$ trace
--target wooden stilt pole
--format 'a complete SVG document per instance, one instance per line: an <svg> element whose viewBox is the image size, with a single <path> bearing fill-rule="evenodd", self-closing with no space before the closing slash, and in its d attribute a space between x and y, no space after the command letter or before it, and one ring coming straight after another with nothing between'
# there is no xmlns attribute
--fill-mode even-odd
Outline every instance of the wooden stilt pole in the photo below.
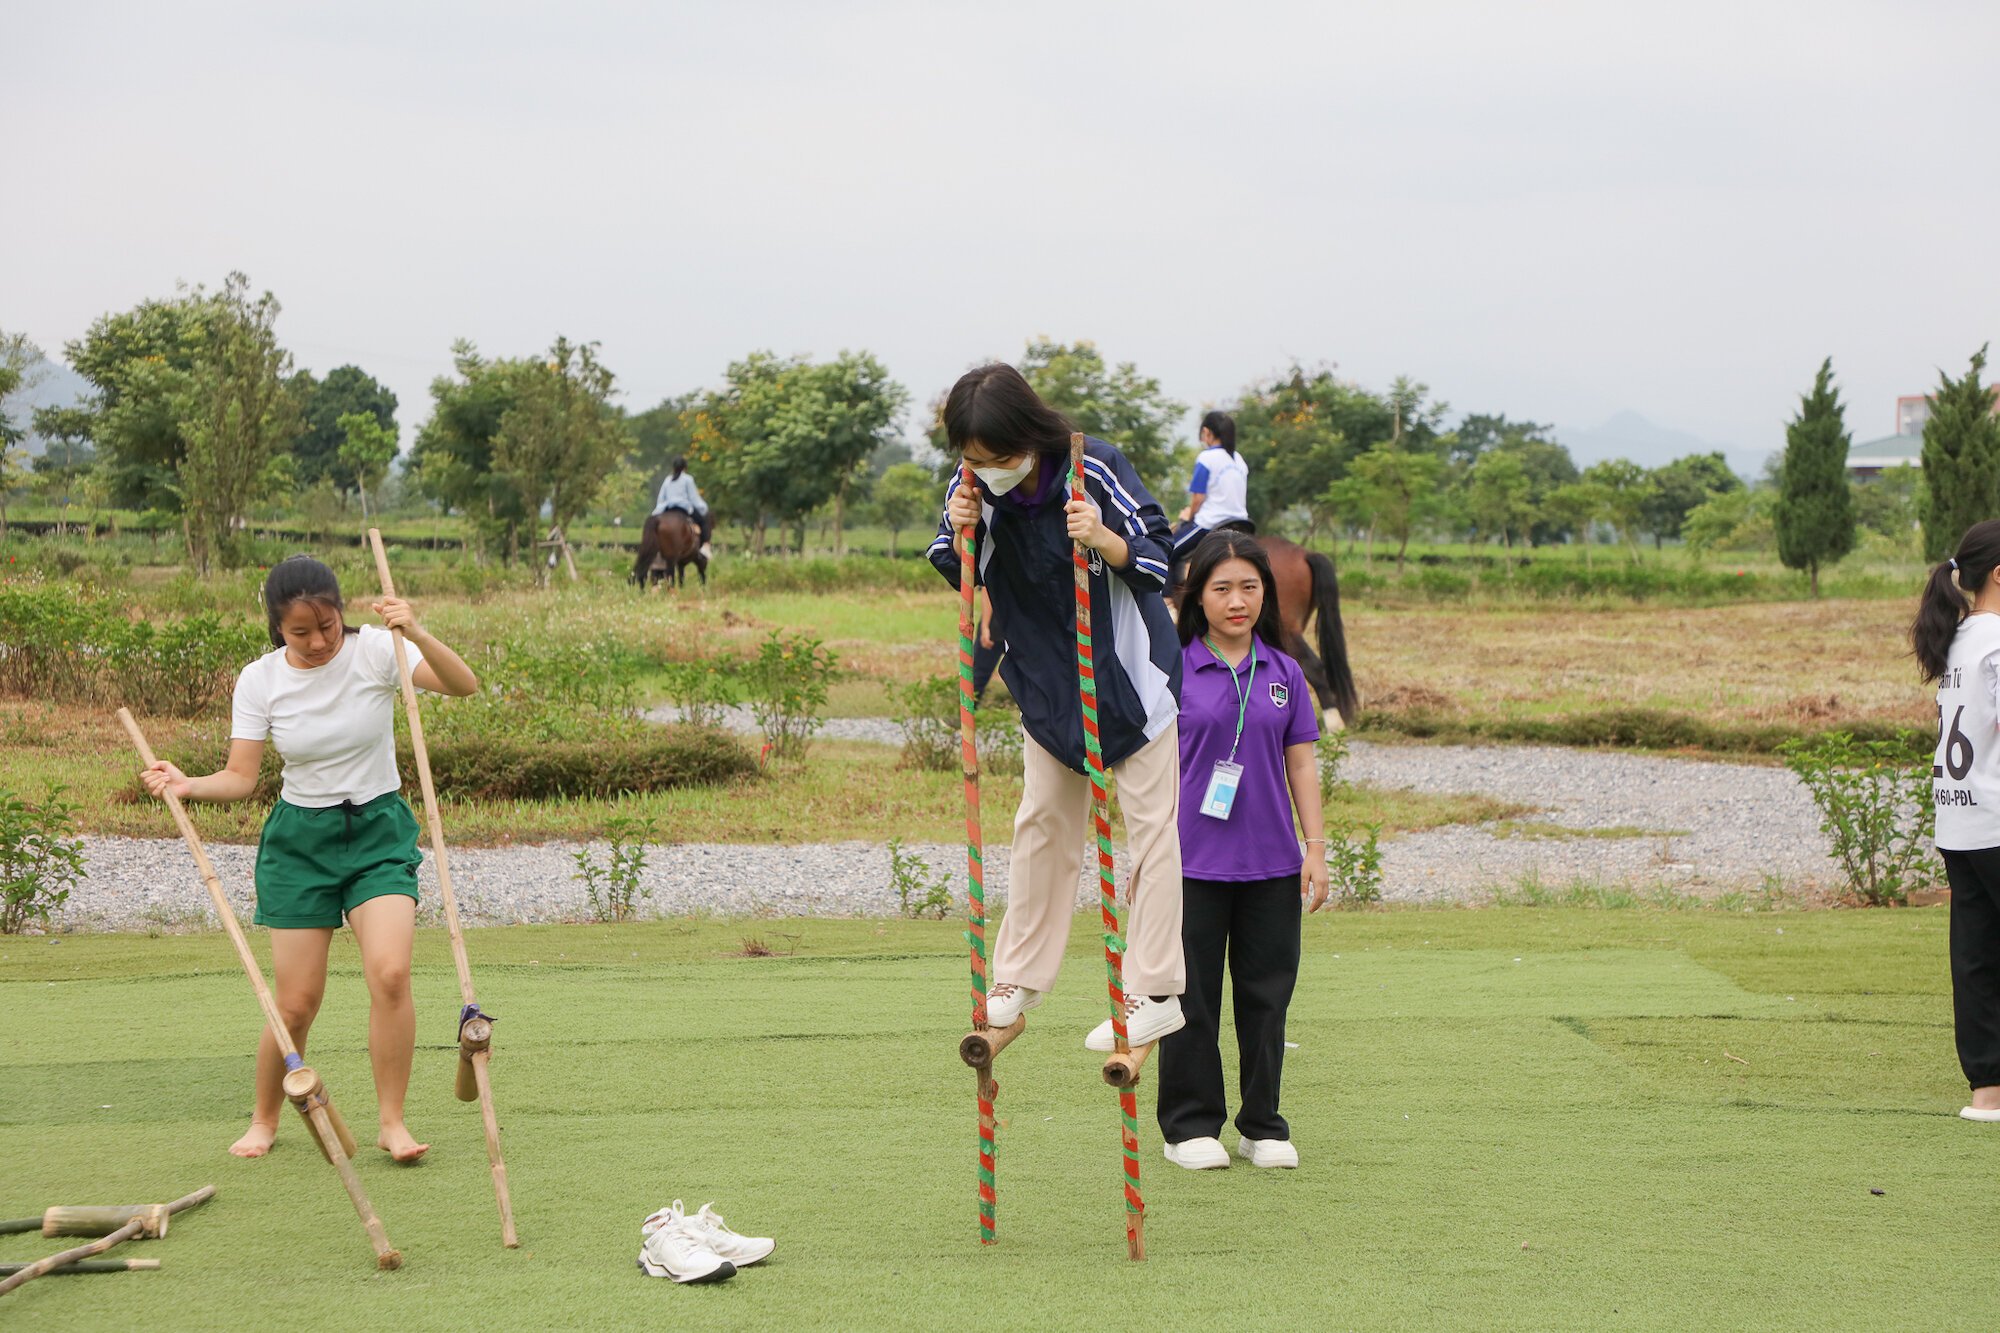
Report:
<svg viewBox="0 0 2000 1333"><path fill-rule="evenodd" d="M346 1147L332 1122L323 1084L303 1063L233 909L179 798L169 792L163 798L194 858L216 913L232 942L256 994L267 1023L285 1063L287 1082L302 1072L318 1090L318 1101L310 1105L294 1099L323 1153L334 1166L367 1233L381 1270L401 1267L402 1255L390 1244L382 1224L352 1167ZM155 754L128 709L117 710L118 719L147 767L155 762Z"/></svg>
<svg viewBox="0 0 2000 1333"><path fill-rule="evenodd" d="M83 1259L74 1261L49 1270L50 1275L62 1275L132 1271L154 1271L160 1269L161 1261L153 1259L102 1260ZM33 1266L27 1263L0 1264L0 1277L11 1276Z"/></svg>
<svg viewBox="0 0 2000 1333"><path fill-rule="evenodd" d="M135 1218L114 1232L89 1244L53 1255L26 1265L20 1270L0 1280L0 1295L4 1295L29 1281L77 1260L93 1257L125 1241L144 1234L145 1219Z"/></svg>
<svg viewBox="0 0 2000 1333"><path fill-rule="evenodd" d="M460 1017L460 1062L470 1066L475 1095L480 1103L492 1181L501 1222L503 1246L519 1247L488 1070L492 1015L482 1012L477 1002L451 878L447 852L414 683L401 630L391 631L431 843L463 1004ZM395 597L393 581L379 529L371 528L368 534L385 596ZM476 1021L485 1024L477 1046L468 1043L468 1030ZM472 1100L464 1095L465 1082L462 1070L456 1084L461 1100Z"/></svg>
<svg viewBox="0 0 2000 1333"><path fill-rule="evenodd" d="M148 1223L142 1237L151 1239L164 1236L171 1216L205 1202L214 1196L216 1187L207 1186L172 1203L100 1207L82 1206L60 1206L47 1209L40 1220L41 1234L46 1237L107 1235L136 1218Z"/></svg>
<svg viewBox="0 0 2000 1333"><path fill-rule="evenodd" d="M1114 1060L1132 1057L1126 1026L1122 956L1125 946L1117 897L1108 812L1108 786L1101 743L1094 667L1090 594L1090 566L1093 554L1076 542L1073 549L1076 613L1077 664L1094 831L1098 857L1101 917L1104 935L1108 994L1114 1038ZM1125 1229L1130 1259L1144 1260L1144 1206L1141 1194L1136 1096L1131 1083L1119 1083L1122 1132ZM1070 500L1086 500L1084 435L1076 433L1071 436ZM1132 1069L1132 1082L1136 1084L1137 1066Z"/></svg>

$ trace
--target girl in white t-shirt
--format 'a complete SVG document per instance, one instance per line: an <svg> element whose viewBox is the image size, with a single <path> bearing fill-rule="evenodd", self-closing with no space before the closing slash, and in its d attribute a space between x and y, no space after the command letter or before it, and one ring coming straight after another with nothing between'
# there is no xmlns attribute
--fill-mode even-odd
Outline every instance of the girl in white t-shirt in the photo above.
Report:
<svg viewBox="0 0 2000 1333"><path fill-rule="evenodd" d="M184 801L230 802L247 798L256 785L267 740L283 759L283 790L261 833L256 866L257 922L270 928L277 1005L301 1054L325 991L329 942L344 916L356 935L371 999L369 1047L378 1097L379 1145L400 1163L414 1161L427 1150L404 1124L404 1104L416 1034L410 975L417 888L417 824L402 796L394 758L393 711L400 684L389 627L403 630L417 687L452 696L472 695L479 685L462 658L420 626L408 602L387 596L371 604L385 627L349 627L335 574L319 561L299 554L272 567L263 592L274 650L243 668L235 687L230 752L223 770L196 778L161 760L141 772L152 795L170 791ZM253 1122L230 1151L241 1157L262 1157L273 1143L283 1102L281 1057L268 1028L260 1038Z"/></svg>
<svg viewBox="0 0 2000 1333"><path fill-rule="evenodd" d="M1969 527L1952 558L1932 570L1910 633L1924 681L1937 683L1938 733L1932 777L1936 838L1951 889L1949 940L1957 1050L1972 1098L1959 1114L1967 1120L2000 1122L2000 577L2000 520L1988 520Z"/></svg>

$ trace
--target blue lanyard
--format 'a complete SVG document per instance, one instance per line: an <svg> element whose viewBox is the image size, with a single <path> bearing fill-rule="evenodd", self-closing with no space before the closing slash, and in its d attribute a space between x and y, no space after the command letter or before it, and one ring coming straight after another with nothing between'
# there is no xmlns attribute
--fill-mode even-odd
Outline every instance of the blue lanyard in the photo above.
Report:
<svg viewBox="0 0 2000 1333"><path fill-rule="evenodd" d="M1249 658L1250 667L1247 681L1238 676L1236 668L1230 665L1216 648L1211 639L1205 636L1204 643L1219 662L1229 670L1239 701L1239 714L1228 762L1233 762L1243 733L1247 711L1247 702L1254 687L1254 678L1257 665L1256 640L1254 635L1251 640Z"/></svg>

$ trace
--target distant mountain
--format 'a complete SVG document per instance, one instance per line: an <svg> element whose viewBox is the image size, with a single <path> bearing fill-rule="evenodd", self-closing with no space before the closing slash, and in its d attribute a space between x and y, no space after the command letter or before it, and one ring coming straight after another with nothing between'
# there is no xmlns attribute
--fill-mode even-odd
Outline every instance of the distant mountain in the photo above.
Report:
<svg viewBox="0 0 2000 1333"><path fill-rule="evenodd" d="M46 406L69 406L93 392L91 383L60 360L45 357L27 369L28 386L0 401L0 411L20 427L28 427L35 409ZM25 446L30 456L42 454L44 442L30 430Z"/></svg>
<svg viewBox="0 0 2000 1333"><path fill-rule="evenodd" d="M1685 431L1658 425L1629 409L1592 428L1556 427L1555 437L1568 448L1580 467L1611 459L1625 459L1651 469L1690 454L1722 452L1733 470L1748 481L1762 476L1769 451L1747 449L1732 443L1708 440Z"/></svg>

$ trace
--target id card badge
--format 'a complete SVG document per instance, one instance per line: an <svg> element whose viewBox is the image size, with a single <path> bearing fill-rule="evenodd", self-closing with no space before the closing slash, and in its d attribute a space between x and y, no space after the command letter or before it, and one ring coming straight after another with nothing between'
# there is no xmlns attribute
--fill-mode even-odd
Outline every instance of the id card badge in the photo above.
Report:
<svg viewBox="0 0 2000 1333"><path fill-rule="evenodd" d="M1217 761L1199 809L1200 814L1226 821L1230 816L1238 790L1243 769L1241 765L1228 761Z"/></svg>

